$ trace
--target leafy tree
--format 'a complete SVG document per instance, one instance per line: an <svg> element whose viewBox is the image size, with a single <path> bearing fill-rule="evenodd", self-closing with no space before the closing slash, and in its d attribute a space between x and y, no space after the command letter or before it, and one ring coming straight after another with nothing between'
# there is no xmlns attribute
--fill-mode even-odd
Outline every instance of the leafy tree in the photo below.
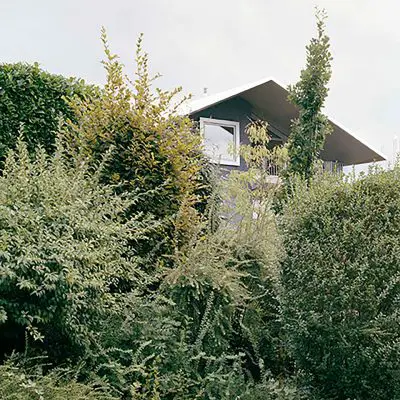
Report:
<svg viewBox="0 0 400 400"><path fill-rule="evenodd" d="M307 185L303 183L299 185L283 211L282 224L286 254L282 264L284 319L292 354L298 367L307 373L312 384L324 399L395 399L400 397L400 319L399 314L400 284L400 250L399 246L400 214L400 170L397 166L393 171L373 173L353 181L344 181L338 177L317 177Z"/></svg>
<svg viewBox="0 0 400 400"><path fill-rule="evenodd" d="M97 98L88 100L77 97L69 103L77 118L76 122L70 121L67 134L76 158L96 163L103 158L105 153L110 153L101 177L103 183L119 183L120 191L140 193L142 201L136 203L131 212L151 213L160 218L173 218L174 224L167 223L165 231L145 248L154 248L172 236L171 229L182 233L190 229L197 220L197 212L194 206L201 200L200 196L203 183L201 173L204 160L201 151L201 137L195 133L190 119L179 114L178 110L185 97L179 99L181 88L168 91L153 88L154 81L159 76L151 77L149 73L147 54L142 50L142 37L138 39L136 55L137 70L135 80L131 80L123 73L123 66L116 55L111 53L108 44L106 34L103 28L102 35L106 58L103 64L107 73L107 81L102 95ZM174 235L178 242L183 238L179 235ZM164 253L172 250L164 249Z"/></svg>
<svg viewBox="0 0 400 400"><path fill-rule="evenodd" d="M271 148L270 143L270 136L268 132L268 123L265 121L255 121L248 124L245 130L250 144L240 146L240 154L247 166L247 171L232 171L231 176L231 182L236 182L231 188L232 190L235 186L240 190L234 194L240 200L239 193L245 196L246 207L250 206L251 208L264 207L270 208L271 202L271 198L277 188L276 182L271 176L271 167L278 167L283 168L287 160L287 148L284 146L275 146ZM238 204L237 208L244 209L243 205ZM248 185L253 190L248 190ZM240 185L238 181L243 181Z"/></svg>
<svg viewBox="0 0 400 400"><path fill-rule="evenodd" d="M82 79L66 78L60 75L54 75L41 70L37 62L33 65L22 63L0 65L0 165L2 165L9 149L15 148L20 130L22 130L30 153L39 145L50 152L55 150L55 138L59 128L60 119L74 119L73 111L68 105L65 98L75 96L83 97L96 94L97 90L94 86L86 85Z"/></svg>
<svg viewBox="0 0 400 400"><path fill-rule="evenodd" d="M135 260L127 248L127 242L139 237L139 233L145 232L142 224L132 219L127 221L124 214L136 199L114 195L112 188L99 185L96 175L88 177L86 168L82 166L71 167L64 159L62 146L53 157L46 156L44 150L40 150L32 162L29 157L26 144L20 141L15 152L11 152L6 161L3 173L0 179L0 303L1 341L4 351L22 348L25 331L36 341L32 346L44 348L55 357L65 358L86 348L95 334L98 322L112 298L111 294L121 280L133 281L138 277Z"/></svg>
<svg viewBox="0 0 400 400"><path fill-rule="evenodd" d="M279 300L280 291L278 261L281 255L281 245L279 233L277 232L272 208L274 196L279 188L275 178L271 176L271 165L283 167L287 158L287 147L277 146L270 148L270 137L268 133L268 124L264 121L254 121L245 128L250 144L241 146L240 152L248 167L247 171L233 171L222 188L224 203L222 210L229 222L237 232L229 248L245 274L242 280L248 292L247 300L237 317L235 329L234 344L238 350L246 354L248 367L257 378L267 369L278 375L283 374L292 369L291 363L285 349Z"/></svg>
<svg viewBox="0 0 400 400"><path fill-rule="evenodd" d="M305 69L301 71L300 81L296 84L289 87L289 99L299 110L299 117L292 122L291 131L288 143L288 153L289 161L286 173L288 176L293 175L298 175L304 179L308 180L313 176L315 165L320 152L323 148L326 136L329 135L332 129L327 118L322 112L325 100L328 94L328 90L327 85L331 77L331 58L329 38L325 32L325 23L326 15L324 11L317 10L316 16L317 20L317 29L318 33L317 37L312 39L310 43L307 47L307 64Z"/></svg>

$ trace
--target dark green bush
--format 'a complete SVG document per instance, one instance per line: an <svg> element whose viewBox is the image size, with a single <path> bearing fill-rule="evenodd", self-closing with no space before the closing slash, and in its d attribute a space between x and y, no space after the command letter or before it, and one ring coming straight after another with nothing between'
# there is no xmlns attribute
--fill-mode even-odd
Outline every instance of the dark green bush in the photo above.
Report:
<svg viewBox="0 0 400 400"><path fill-rule="evenodd" d="M135 199L115 195L112 188L99 185L96 175L88 176L85 167L69 165L64 159L61 146L52 157L40 150L31 162L25 143L19 142L17 150L8 156L0 183L0 324L1 345L11 350L18 346L18 339L24 339L25 330L43 347L54 355L64 358L72 354L74 349L84 348L89 342L104 311L112 299L111 293L123 280L134 281L136 274L136 264L126 244L138 237L137 232L143 226L139 223L125 218L125 212Z"/></svg>
<svg viewBox="0 0 400 400"><path fill-rule="evenodd" d="M96 381L89 384L81 383L76 380L76 371L59 369L50 371L44 375L43 368L47 366L39 363L47 361L42 358L26 360L37 365L34 367L29 367L21 365L13 358L0 365L0 398L3 400L63 400L67 399L72 400L116 400L116 398L111 396L104 384L100 381Z"/></svg>
<svg viewBox="0 0 400 400"><path fill-rule="evenodd" d="M219 320L215 320L213 316L224 313L217 305L211 304L207 315L211 318L200 327L186 315L181 313L181 309L170 300L156 294L153 298L149 296L145 299L131 297L130 302L123 302L119 308L105 320L102 330L102 351L96 351L93 355L93 369L95 374L106 377L116 391L130 399L215 399L230 399L236 394L242 393L246 385L241 365L241 356L233 354L222 344L219 348L209 345L209 337L217 330Z"/></svg>
<svg viewBox="0 0 400 400"><path fill-rule="evenodd" d="M282 274L284 289L284 315L293 356L299 368L308 373L313 384L326 398L339 399L400 399L400 170L397 166L393 171L376 173L353 180L343 181L338 177L317 178L309 187L300 184L284 210L282 228L287 256L282 265Z"/></svg>
<svg viewBox="0 0 400 400"><path fill-rule="evenodd" d="M38 64L15 63L17 64L0 64L0 163L2 164L9 149L13 149L17 143L18 133L22 128L30 153L34 150L39 144L48 151L53 151L60 118L65 119L74 119L74 114L63 97L82 96L95 91L95 88L87 85L81 80L50 74L40 69Z"/></svg>
<svg viewBox="0 0 400 400"><path fill-rule="evenodd" d="M96 349L87 360L96 375L106 376L116 390L134 398L191 399L214 399L249 398L256 393L256 382L261 382L257 393L274 398L276 393L286 394L285 385L267 380L263 387L262 378L271 365L276 363L279 338L272 337L278 324L279 311L276 307L278 278L277 263L279 249L274 217L269 209L255 220L249 211L243 219L235 222L224 220L211 230L209 221L197 226L197 232L188 245L172 256L173 268L164 270L157 290L144 296L139 293L121 294L101 326L100 351Z"/></svg>

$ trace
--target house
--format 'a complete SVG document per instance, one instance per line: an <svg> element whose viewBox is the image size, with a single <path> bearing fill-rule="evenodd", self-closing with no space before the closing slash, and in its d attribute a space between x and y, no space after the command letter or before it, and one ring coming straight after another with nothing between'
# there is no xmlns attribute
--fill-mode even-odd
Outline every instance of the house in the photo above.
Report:
<svg viewBox="0 0 400 400"><path fill-rule="evenodd" d="M271 136L271 146L283 144L288 140L291 122L298 114L296 107L287 100L288 91L271 77L260 81L193 101L188 106L187 114L194 120L199 122L204 141L205 151L212 161L221 165L228 169L247 169L244 161L238 156L237 151L241 145L249 142L244 129L250 121L262 119L268 122L268 129ZM341 171L344 166L354 165L386 160L384 156L336 122L330 119L333 129L332 134L327 137L324 148L320 155L326 169L332 171ZM273 171L272 176L278 173Z"/></svg>

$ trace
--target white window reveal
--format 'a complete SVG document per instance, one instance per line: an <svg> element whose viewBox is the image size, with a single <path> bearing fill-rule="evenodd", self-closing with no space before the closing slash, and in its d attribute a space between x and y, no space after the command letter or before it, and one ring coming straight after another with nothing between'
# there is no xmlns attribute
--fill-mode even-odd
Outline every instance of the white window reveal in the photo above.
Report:
<svg viewBox="0 0 400 400"><path fill-rule="evenodd" d="M239 122L204 118L200 118L200 127L204 140L204 148L206 155L210 158L212 162L224 165L236 166L240 166L240 157L239 153L240 139L240 135Z"/></svg>

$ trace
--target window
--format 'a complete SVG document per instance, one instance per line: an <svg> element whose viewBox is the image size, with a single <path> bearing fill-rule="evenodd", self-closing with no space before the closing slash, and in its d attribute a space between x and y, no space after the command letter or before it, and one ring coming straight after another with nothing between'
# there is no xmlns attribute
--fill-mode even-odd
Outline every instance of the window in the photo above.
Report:
<svg viewBox="0 0 400 400"><path fill-rule="evenodd" d="M224 165L240 166L240 158L239 154L240 138L239 122L204 118L200 118L200 127L204 140L204 147L206 155L210 158L212 162Z"/></svg>

